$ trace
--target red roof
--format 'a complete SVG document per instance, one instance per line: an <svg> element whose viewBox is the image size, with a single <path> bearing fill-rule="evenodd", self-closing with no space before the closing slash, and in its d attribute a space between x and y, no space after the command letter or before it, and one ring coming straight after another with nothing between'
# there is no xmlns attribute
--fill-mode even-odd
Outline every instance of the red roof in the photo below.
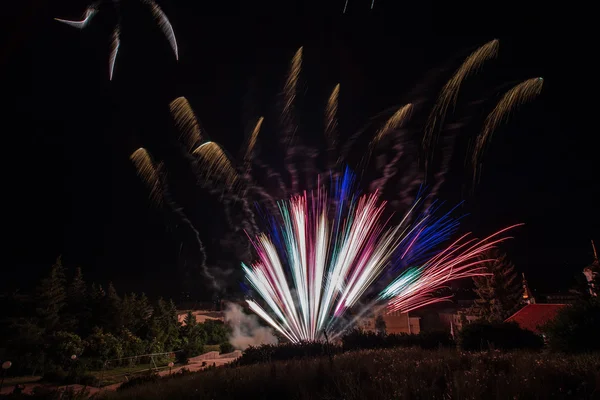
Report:
<svg viewBox="0 0 600 400"><path fill-rule="evenodd" d="M554 318L560 309L566 306L565 304L530 304L522 308L506 320L506 322L516 322L521 328L530 330L536 333L542 333L537 329Z"/></svg>

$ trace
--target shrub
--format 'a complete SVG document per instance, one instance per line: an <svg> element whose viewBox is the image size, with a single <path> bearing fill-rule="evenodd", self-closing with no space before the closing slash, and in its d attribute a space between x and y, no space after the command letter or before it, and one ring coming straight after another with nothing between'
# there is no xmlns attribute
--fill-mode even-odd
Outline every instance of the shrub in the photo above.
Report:
<svg viewBox="0 0 600 400"><path fill-rule="evenodd" d="M224 342L220 344L220 352L221 354L225 354L233 352L235 349L233 345L231 343L227 342Z"/></svg>
<svg viewBox="0 0 600 400"><path fill-rule="evenodd" d="M547 339L549 347L555 350L574 353L600 350L600 342L598 339L600 336L600 298L593 298L586 301L582 301L571 306L563 308L554 319L545 325L542 329Z"/></svg>
<svg viewBox="0 0 600 400"><path fill-rule="evenodd" d="M528 330L522 329L515 323L497 323L493 324L485 322L478 322L464 326L459 334L459 339L460 345L463 350L474 351L481 351L493 349L503 350L524 349L531 349L535 350L543 347L543 339L538 335Z"/></svg>

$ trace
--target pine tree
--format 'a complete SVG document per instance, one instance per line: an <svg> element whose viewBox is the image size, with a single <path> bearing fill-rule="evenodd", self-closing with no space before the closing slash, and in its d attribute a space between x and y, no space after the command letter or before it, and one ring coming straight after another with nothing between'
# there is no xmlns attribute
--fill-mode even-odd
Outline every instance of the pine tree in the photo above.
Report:
<svg viewBox="0 0 600 400"><path fill-rule="evenodd" d="M375 328L378 334L383 335L387 334L386 333L387 328L386 323L382 315L380 315L376 318L375 323Z"/></svg>
<svg viewBox="0 0 600 400"><path fill-rule="evenodd" d="M481 319L490 322L502 322L516 311L520 306L520 301L522 297L522 288L513 264L507 258L505 254L496 250L492 250L483 256L487 261L484 265L490 275L476 277L473 279L475 286L474 290L478 297L470 311L471 314L477 316Z"/></svg>
<svg viewBox="0 0 600 400"><path fill-rule="evenodd" d="M118 333L123 326L122 309L122 301L111 281L107 288L106 295L103 300L103 304L102 308L103 314L103 327L107 330L113 333Z"/></svg>
<svg viewBox="0 0 600 400"><path fill-rule="evenodd" d="M67 311L70 330L74 330L80 333L87 334L89 330L85 323L88 319L90 315L86 285L83 277L81 268L77 267L74 275L69 285L67 292Z"/></svg>
<svg viewBox="0 0 600 400"><path fill-rule="evenodd" d="M60 255L50 270L49 276L43 279L37 290L37 314L40 319L41 327L48 331L60 330L60 324L61 312L64 308L66 303L66 285L65 272Z"/></svg>

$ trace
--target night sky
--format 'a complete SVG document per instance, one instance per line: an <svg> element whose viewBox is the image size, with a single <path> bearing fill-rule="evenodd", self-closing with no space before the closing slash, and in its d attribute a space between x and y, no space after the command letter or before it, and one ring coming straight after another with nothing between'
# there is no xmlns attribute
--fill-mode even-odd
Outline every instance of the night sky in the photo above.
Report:
<svg viewBox="0 0 600 400"><path fill-rule="evenodd" d="M344 1L328 2L224 2L220 5L178 0L160 2L173 25L180 48L180 62L176 62L168 44L153 21L150 12L138 1L122 0L122 44L112 83L108 79L108 57L111 30L117 18L109 5L103 9L83 32L52 21L53 17L78 19L87 2L11 1L3 30L0 60L2 74L5 219L3 226L7 255L3 260L2 289L25 287L44 273L60 253L68 266L80 265L91 281L114 281L118 288L168 295L179 245L165 227L161 211L152 207L128 157L137 147L144 146L160 153L174 133L167 106L174 97L186 95L212 138L237 155L252 119L267 112L282 84L288 61L300 45L305 46L304 90L316 105L301 108L307 124L316 124L329 89L339 81L343 87L340 100L342 135L347 137L380 111L407 101L417 85L442 76L442 82L471 50L496 37L500 39L500 57L484 69L464 93L477 92L484 105L474 111L472 133L506 85L541 75L545 80L542 94L534 103L525 106L496 133L485 159L483 178L474 195L463 197L463 185L470 178L456 161L439 196L450 201L466 200L461 211L470 214L464 227L482 235L516 222L526 223L506 249L519 271L525 272L532 288L542 292L568 289L575 274L592 261L590 239L600 240L599 194L597 133L583 122L591 109L584 67L585 32L558 28L570 16L562 10L498 3L491 17L477 19L484 9L440 7L429 2L408 5L401 2L376 0L374 11L369 11L370 1L350 0L348 15L341 15ZM433 99L441 85L435 85L419 94ZM466 36L469 24L479 25L470 31L489 34ZM210 218L202 232L211 232Z"/></svg>

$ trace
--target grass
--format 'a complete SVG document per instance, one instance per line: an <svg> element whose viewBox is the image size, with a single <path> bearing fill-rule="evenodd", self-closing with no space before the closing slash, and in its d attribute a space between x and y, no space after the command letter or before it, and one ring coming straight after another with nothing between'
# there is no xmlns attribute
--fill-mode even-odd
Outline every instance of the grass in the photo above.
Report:
<svg viewBox="0 0 600 400"><path fill-rule="evenodd" d="M128 374L130 378L148 371L155 368L154 364L150 363L145 364L141 364L130 366L119 367L103 371L90 371L90 373L100 380L100 385L105 386L112 385L112 384L126 381L126 375ZM167 368L168 362L157 362L156 365L160 371Z"/></svg>
<svg viewBox="0 0 600 400"><path fill-rule="evenodd" d="M103 399L216 399L299 399L389 399L408 398L431 399L505 399L509 398L530 399L559 398L600 398L600 355L588 355L570 356L557 354L517 352L509 353L464 353L453 350L384 349L353 352L335 356L331 364L327 358L306 359L230 368L219 368L191 374L161 379L158 383L150 383L119 392L105 393Z"/></svg>
<svg viewBox="0 0 600 400"><path fill-rule="evenodd" d="M13 386L19 384L23 384L34 383L40 381L42 377L40 376L18 376L16 377L6 377L4 381L4 387Z"/></svg>
<svg viewBox="0 0 600 400"><path fill-rule="evenodd" d="M210 351L215 351L220 352L220 345L204 345L203 353L212 352Z"/></svg>

